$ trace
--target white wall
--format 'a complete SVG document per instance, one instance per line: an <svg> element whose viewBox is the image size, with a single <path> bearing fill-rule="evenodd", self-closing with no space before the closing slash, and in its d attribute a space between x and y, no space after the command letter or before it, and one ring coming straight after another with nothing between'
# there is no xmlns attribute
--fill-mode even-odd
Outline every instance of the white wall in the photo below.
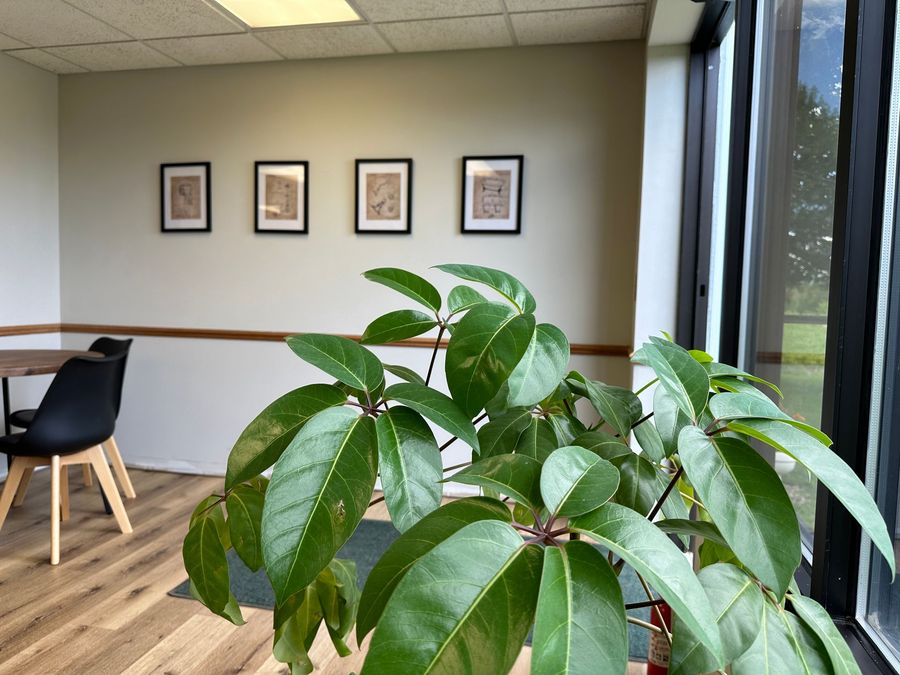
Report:
<svg viewBox="0 0 900 675"><path fill-rule="evenodd" d="M679 258L683 192L689 50L687 45L651 46L647 50L647 60L644 121L643 162L637 271L636 303L634 318L634 345L639 346L651 335L659 335L660 329L674 333L676 324ZM635 365L632 385L638 389L654 377L650 368ZM644 394L646 408L649 403L649 395Z"/></svg>
<svg viewBox="0 0 900 675"><path fill-rule="evenodd" d="M57 109L57 76L7 56L0 54L0 326L60 322ZM30 407L38 403L49 378L45 377L15 378L10 383L12 408ZM0 349L25 347L42 348L59 348L59 334L0 337ZM5 462L0 461L0 475L5 474Z"/></svg>
<svg viewBox="0 0 900 675"><path fill-rule="evenodd" d="M638 42L360 58L64 76L60 85L60 168L62 312L63 322L360 333L371 317L409 304L391 292L362 280L358 274L371 266L396 265L420 271L440 262L472 262L504 268L520 277L538 297L540 320L555 322L576 342L622 345L632 344L636 243L640 190L644 46ZM229 448L243 426L265 404L288 389L322 377L296 359L282 344L138 337L134 347L118 436L125 458L131 463L221 473ZM460 157L464 154L525 154L523 236L463 236L459 234ZM357 157L413 157L413 235L404 238L353 235L353 162ZM253 160L305 159L310 161L310 236L254 236L251 205ZM159 232L159 162L212 161L213 233L161 235ZM572 362L597 378L627 385L630 368L624 358L580 357ZM427 350L389 347L379 350L386 360L425 366ZM65 346L85 346L93 336L65 335ZM447 291L454 282L433 272L440 288Z"/></svg>

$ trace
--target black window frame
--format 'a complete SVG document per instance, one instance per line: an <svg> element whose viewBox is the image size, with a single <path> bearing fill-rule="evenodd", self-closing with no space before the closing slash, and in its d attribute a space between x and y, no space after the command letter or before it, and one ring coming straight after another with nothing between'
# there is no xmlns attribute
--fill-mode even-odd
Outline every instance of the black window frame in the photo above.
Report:
<svg viewBox="0 0 900 675"><path fill-rule="evenodd" d="M867 459L876 316L875 304L859 300L877 294L893 52L897 0L847 0L846 13L833 240L826 349L822 426L835 441L834 450L863 478ZM725 4L730 6L735 27L734 64L723 270L719 360L734 364L738 362L741 327L741 309L749 294L743 288L746 223L752 150L750 146L758 7L760 0L740 0L733 3L708 2L692 48L689 101L677 340L685 346L704 346L706 334L705 317L709 283L709 259L699 253L707 245L711 225L705 200L711 199L712 172L704 171L704 154L714 152L715 125L709 137L709 118L715 114L715 102L709 99L708 69L698 67L719 45L703 34L703 24ZM843 506L820 485L817 497L816 528L811 564L804 560L796 578L801 589L826 607L847 640L864 673L895 673L856 618L860 557L861 530Z"/></svg>

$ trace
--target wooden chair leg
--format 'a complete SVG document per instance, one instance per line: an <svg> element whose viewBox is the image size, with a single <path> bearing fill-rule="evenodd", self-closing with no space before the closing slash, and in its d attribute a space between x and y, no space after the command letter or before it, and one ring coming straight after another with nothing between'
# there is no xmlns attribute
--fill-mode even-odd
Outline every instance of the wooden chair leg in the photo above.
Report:
<svg viewBox="0 0 900 675"><path fill-rule="evenodd" d="M61 508L61 518L63 522L69 520L70 515L69 492L68 469L68 464L60 467L60 486Z"/></svg>
<svg viewBox="0 0 900 675"><path fill-rule="evenodd" d="M52 455L51 460L51 551L50 561L51 565L57 565L59 561L60 509L60 455Z"/></svg>
<svg viewBox="0 0 900 675"><path fill-rule="evenodd" d="M33 468L29 467L25 468L17 491L12 505L16 507L20 506L24 501L33 472Z"/></svg>
<svg viewBox="0 0 900 675"><path fill-rule="evenodd" d="M10 507L12 504L17 491L25 469L25 463L18 457L14 457L8 471L8 475L4 484L3 490L0 494L0 530L4 523Z"/></svg>
<svg viewBox="0 0 900 675"><path fill-rule="evenodd" d="M92 486L92 475L91 470L89 464L82 464L83 482L84 486L88 487Z"/></svg>
<svg viewBox="0 0 900 675"><path fill-rule="evenodd" d="M96 446L87 452L93 469L97 476L100 486L103 490L112 508L115 517L122 533L127 534L132 533L132 528L114 480L100 446Z"/></svg>
<svg viewBox="0 0 900 675"><path fill-rule="evenodd" d="M116 443L114 437L111 437L103 444L109 456L113 469L124 494L126 498L135 498L136 494Z"/></svg>

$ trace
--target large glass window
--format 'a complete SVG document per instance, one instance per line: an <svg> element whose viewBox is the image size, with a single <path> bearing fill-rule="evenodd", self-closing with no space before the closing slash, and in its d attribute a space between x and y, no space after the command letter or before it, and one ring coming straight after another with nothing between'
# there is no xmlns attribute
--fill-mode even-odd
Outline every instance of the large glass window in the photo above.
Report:
<svg viewBox="0 0 900 675"><path fill-rule="evenodd" d="M841 88L845 10L844 0L778 0L759 4L753 120L751 126L751 173L744 284L748 297L742 324L741 359L744 367L778 384L784 393L783 408L789 415L817 426L821 424L826 327ZM811 545L815 519L816 483L806 470L782 455L772 458L796 507L807 546Z"/></svg>

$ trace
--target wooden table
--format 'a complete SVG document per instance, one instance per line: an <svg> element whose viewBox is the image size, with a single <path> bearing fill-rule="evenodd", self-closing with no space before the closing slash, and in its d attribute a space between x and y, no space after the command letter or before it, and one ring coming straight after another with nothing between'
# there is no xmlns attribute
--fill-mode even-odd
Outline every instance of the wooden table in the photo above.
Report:
<svg viewBox="0 0 900 675"><path fill-rule="evenodd" d="M87 351L52 349L2 349L0 353L0 379L2 379L2 390L4 425L5 434L9 435L11 431L9 419L10 411L8 377L16 377L56 373L66 361L77 356L83 356L102 357L102 353Z"/></svg>

